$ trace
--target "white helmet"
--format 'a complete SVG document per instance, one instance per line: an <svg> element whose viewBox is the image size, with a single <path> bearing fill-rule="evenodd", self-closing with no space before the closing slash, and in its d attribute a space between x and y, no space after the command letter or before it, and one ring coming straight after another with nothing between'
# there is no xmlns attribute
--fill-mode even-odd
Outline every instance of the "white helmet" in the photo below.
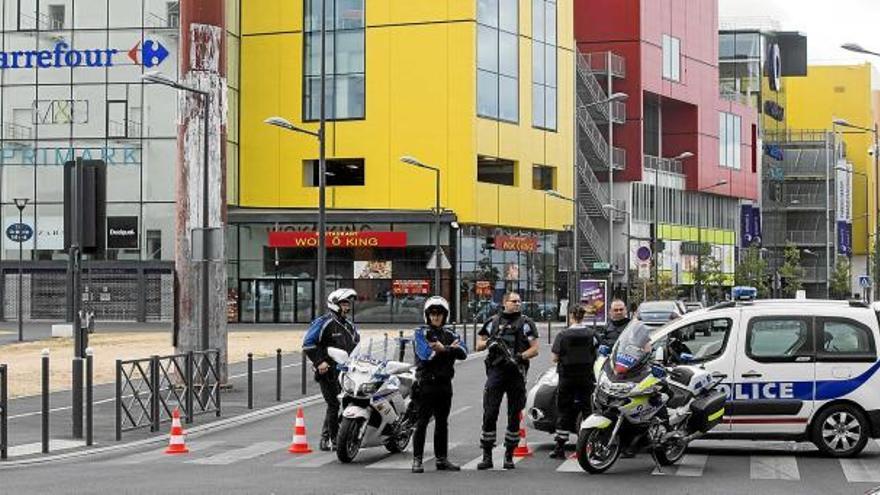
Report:
<svg viewBox="0 0 880 495"><path fill-rule="evenodd" d="M330 310L336 312L340 312L339 303L346 300L352 303L357 297L357 293L353 289L347 288L341 288L330 293L327 298L327 305Z"/></svg>
<svg viewBox="0 0 880 495"><path fill-rule="evenodd" d="M432 296L426 300L424 307L424 320L426 324L430 325L430 320L428 314L429 310L435 308L441 309L445 313L442 325L445 325L448 321L450 312L449 305L446 299L440 296Z"/></svg>

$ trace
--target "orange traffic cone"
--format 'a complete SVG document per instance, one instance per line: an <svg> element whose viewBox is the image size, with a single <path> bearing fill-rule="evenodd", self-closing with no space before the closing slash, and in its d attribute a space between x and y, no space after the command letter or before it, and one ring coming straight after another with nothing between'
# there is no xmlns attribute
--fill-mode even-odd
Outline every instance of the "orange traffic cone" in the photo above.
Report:
<svg viewBox="0 0 880 495"><path fill-rule="evenodd" d="M307 440L303 409L300 405L298 409L294 427L294 430L292 443L288 450L290 453L297 454L307 454L312 452Z"/></svg>
<svg viewBox="0 0 880 495"><path fill-rule="evenodd" d="M172 425L170 433L169 445L164 454L181 454L188 453L189 451L185 444L184 433L181 425L179 409L175 408L172 415Z"/></svg>
<svg viewBox="0 0 880 495"><path fill-rule="evenodd" d="M513 456L516 457L524 457L531 456L533 453L527 443L526 438L526 430L524 422L524 417L521 411L520 413L519 445L514 449Z"/></svg>

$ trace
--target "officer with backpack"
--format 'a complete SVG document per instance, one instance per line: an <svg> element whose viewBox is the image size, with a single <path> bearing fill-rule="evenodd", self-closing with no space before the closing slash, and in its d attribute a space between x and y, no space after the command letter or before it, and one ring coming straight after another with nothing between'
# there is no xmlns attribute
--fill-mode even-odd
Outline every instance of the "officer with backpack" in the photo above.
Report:
<svg viewBox="0 0 880 495"><path fill-rule="evenodd" d="M338 431L340 402L338 397L341 391L336 363L328 354L327 349L331 347L339 348L350 354L360 341L360 337L353 323L349 318L357 294L353 289L343 288L331 292L327 299L328 312L314 320L310 325L303 342L303 350L311 361L315 372L315 379L318 383L327 406L319 447L323 451L334 449Z"/></svg>
<svg viewBox="0 0 880 495"><path fill-rule="evenodd" d="M576 432L576 420L579 413L583 413L585 417L590 411L590 399L594 383L593 368L597 355L598 340L594 328L587 327L584 321L587 311L582 305L576 305L570 313L573 323L570 327L557 335L551 347L552 361L557 363L558 384L557 391L557 418L555 439L557 444L549 457L562 460L565 456L564 447L568 440L570 432Z"/></svg>
<svg viewBox="0 0 880 495"><path fill-rule="evenodd" d="M415 330L413 340L414 344L416 368L416 382L413 392L413 400L418 402L416 427L413 439L413 456L412 473L423 473L424 469L422 464L427 427L431 419L434 419L434 442L433 446L437 471L459 471L460 467L448 460L448 417L450 413L453 393L452 382L455 373L454 366L456 360L464 360L467 356L467 349L461 338L454 330L446 325L450 312L449 304L444 297L434 296L428 299L424 306L425 325Z"/></svg>
<svg viewBox="0 0 880 495"><path fill-rule="evenodd" d="M497 421L502 397L507 394L507 426L504 440L505 452L503 469L514 469L513 452L518 442L518 433L520 421L520 414L526 403L526 393L525 384L529 361L538 355L539 345L537 328L533 321L521 312L522 299L517 292L508 292L503 299L503 312L488 320L479 332L480 338L476 345L476 351L488 350L486 361L487 380L484 388L482 430L480 442L483 452L483 458L477 467L480 471L493 468L492 451L496 443Z"/></svg>

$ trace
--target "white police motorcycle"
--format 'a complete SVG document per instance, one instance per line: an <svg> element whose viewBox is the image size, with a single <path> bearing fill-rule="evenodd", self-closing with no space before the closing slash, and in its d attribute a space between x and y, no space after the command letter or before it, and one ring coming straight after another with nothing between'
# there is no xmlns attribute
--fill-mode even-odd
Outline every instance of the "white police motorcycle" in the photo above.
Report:
<svg viewBox="0 0 880 495"><path fill-rule="evenodd" d="M408 446L416 421L407 415L410 400L409 396L414 379L410 363L377 359L369 355L360 353L356 347L351 356L339 348L328 348L328 354L335 361L340 372L342 416L337 437L337 458L344 463L352 462L361 448L383 446L391 453L400 453Z"/></svg>

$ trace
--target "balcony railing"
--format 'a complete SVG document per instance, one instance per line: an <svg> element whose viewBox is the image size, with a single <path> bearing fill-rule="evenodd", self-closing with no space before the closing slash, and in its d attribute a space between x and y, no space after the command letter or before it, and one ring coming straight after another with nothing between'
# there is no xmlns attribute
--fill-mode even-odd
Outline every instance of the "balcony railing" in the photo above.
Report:
<svg viewBox="0 0 880 495"><path fill-rule="evenodd" d="M657 170L668 173L680 175L684 175L683 165L681 161L667 158L661 158L649 155L644 155L643 166L647 169Z"/></svg>
<svg viewBox="0 0 880 495"><path fill-rule="evenodd" d="M607 74L609 69L608 60L608 52L595 52L593 53L584 54L585 60L593 72L601 74ZM626 66L624 57L611 52L610 68L612 77L626 78Z"/></svg>

